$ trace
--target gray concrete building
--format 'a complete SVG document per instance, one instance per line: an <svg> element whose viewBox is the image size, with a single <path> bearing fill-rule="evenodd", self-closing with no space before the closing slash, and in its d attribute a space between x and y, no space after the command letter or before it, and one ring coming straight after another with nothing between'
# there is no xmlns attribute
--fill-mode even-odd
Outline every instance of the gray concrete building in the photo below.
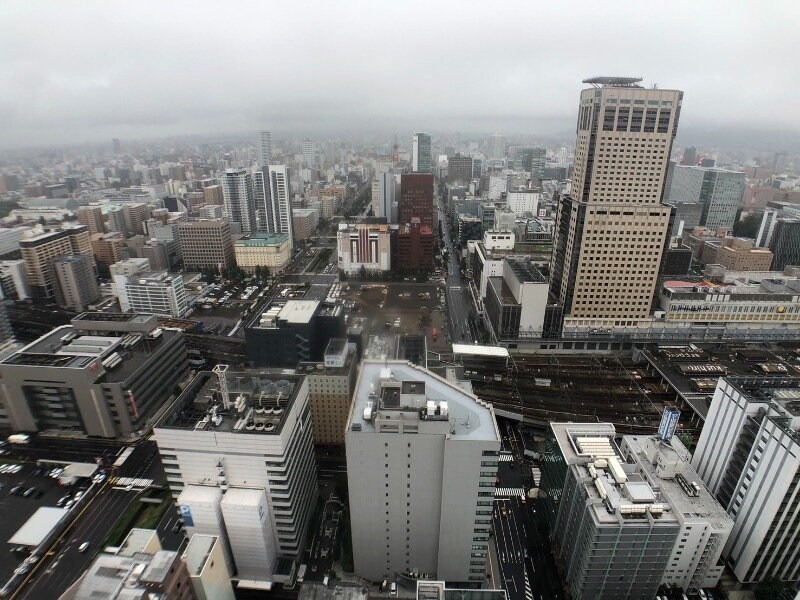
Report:
<svg viewBox="0 0 800 600"><path fill-rule="evenodd" d="M492 520L492 509L500 444L500 436L492 407L461 387L411 363L394 360L364 360L361 367L345 432L350 507L355 573L368 580L379 581L414 571L423 572L446 581L482 584L485 577Z"/></svg>
<svg viewBox="0 0 800 600"><path fill-rule="evenodd" d="M637 465L626 462L615 440L616 432L612 424L550 423L542 466L540 493L557 561L562 565L568 591L575 600L620 598L650 600L655 597L682 530L681 523L660 493L652 487Z"/></svg>
<svg viewBox="0 0 800 600"><path fill-rule="evenodd" d="M675 166L667 199L668 203L701 203L703 207L700 224L711 229L719 227L732 227L736 218L736 214L742 203L745 189L745 176L744 172L723 169L692 166Z"/></svg>
<svg viewBox="0 0 800 600"><path fill-rule="evenodd" d="M788 582L798 582L800 575L800 378L779 374L773 376L731 377L720 378L699 439L692 463L698 474L733 520L734 526L722 553L726 563L741 582L759 582L770 576Z"/></svg>
<svg viewBox="0 0 800 600"><path fill-rule="evenodd" d="M85 310L100 297L100 291L94 271L94 264L90 257L83 255L61 256L52 262L58 285L58 292L56 296L61 304L77 312Z"/></svg>
<svg viewBox="0 0 800 600"><path fill-rule="evenodd" d="M150 418L161 409L188 368L187 350L182 332L160 329L155 315L86 312L72 320L71 325L59 327L0 361L0 401L4 406L11 428L16 431L33 432L50 430L110 438L128 438L142 428Z"/></svg>

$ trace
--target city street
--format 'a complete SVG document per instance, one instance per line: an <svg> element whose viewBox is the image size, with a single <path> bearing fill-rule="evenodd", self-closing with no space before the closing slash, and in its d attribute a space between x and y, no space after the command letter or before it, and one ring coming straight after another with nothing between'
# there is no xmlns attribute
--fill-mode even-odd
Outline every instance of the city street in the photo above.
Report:
<svg viewBox="0 0 800 600"><path fill-rule="evenodd" d="M564 597L547 540L540 536L535 524L536 500L526 499L526 491L531 487L530 466L522 461L523 445L517 428L508 422L500 422L503 453L500 458L498 470L498 484L493 513L494 539L499 573L494 574L497 580L493 584L506 590L510 600L550 600Z"/></svg>
<svg viewBox="0 0 800 600"><path fill-rule="evenodd" d="M30 573L28 578L15 597L25 599L38 600L44 598L57 598L79 577L91 562L95 554L102 550L104 542L119 519L138 497L138 490L127 491L113 488L109 479L103 485L103 489L85 506L71 525ZM121 467L113 471L113 475L164 481L154 442L146 441L138 446ZM86 552L80 553L77 547L88 541L90 545ZM159 529L166 524L162 519Z"/></svg>
<svg viewBox="0 0 800 600"><path fill-rule="evenodd" d="M460 258L452 241L449 224L440 202L439 207L439 222L442 223L443 245L448 252L447 273L446 277L447 303L450 321L450 334L452 343L472 343L476 338L470 317L472 310L472 304L466 282L464 282L460 272Z"/></svg>

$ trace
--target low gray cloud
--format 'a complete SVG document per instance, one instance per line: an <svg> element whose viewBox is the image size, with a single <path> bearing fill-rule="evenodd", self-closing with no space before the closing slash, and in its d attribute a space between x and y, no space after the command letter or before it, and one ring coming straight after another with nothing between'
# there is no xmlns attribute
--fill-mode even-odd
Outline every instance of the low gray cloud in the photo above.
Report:
<svg viewBox="0 0 800 600"><path fill-rule="evenodd" d="M400 128L490 130L499 125L519 128L518 133L551 134L572 127L582 78L597 75L641 75L649 83L685 90L683 123L691 127L798 129L796 100L800 95L800 82L794 75L794 41L800 28L800 9L794 0L767 3L699 2L436 2L330 1L308 2L56 2L7 0L0 4L0 116L3 122L1 146L106 140L109 136L132 137L256 129L304 131L393 130Z"/></svg>

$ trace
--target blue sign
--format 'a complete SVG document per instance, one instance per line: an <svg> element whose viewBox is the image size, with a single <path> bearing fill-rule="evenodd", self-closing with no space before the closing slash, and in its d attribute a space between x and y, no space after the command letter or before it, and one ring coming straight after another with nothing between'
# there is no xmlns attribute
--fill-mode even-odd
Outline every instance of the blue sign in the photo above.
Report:
<svg viewBox="0 0 800 600"><path fill-rule="evenodd" d="M190 507L185 505L180 505L179 510L185 526L188 527L193 527L194 525Z"/></svg>
<svg viewBox="0 0 800 600"><path fill-rule="evenodd" d="M674 435L677 428L680 415L680 411L675 408L665 408L658 430L658 437L664 441L669 443Z"/></svg>

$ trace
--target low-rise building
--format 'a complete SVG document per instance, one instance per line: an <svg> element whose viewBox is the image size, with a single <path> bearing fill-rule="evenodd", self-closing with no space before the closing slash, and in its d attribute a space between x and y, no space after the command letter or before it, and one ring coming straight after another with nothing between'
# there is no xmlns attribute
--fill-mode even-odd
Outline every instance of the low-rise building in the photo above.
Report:
<svg viewBox="0 0 800 600"><path fill-rule="evenodd" d="M122 312L151 313L164 316L181 317L185 315L189 307L183 280L182 274L170 274L164 271L158 272L150 272L147 271L127 276L121 275L114 276L113 284Z"/></svg>
<svg viewBox="0 0 800 600"><path fill-rule="evenodd" d="M310 239L317 229L320 216L320 209L316 208L293 208L292 212L293 228L293 232L296 240L305 240Z"/></svg>
<svg viewBox="0 0 800 600"><path fill-rule="evenodd" d="M71 325L59 327L0 361L0 379L4 383L1 397L13 431L32 432L53 430L108 438L133 436L163 406L188 368L187 350L182 332L160 329L156 315L86 312L72 320Z"/></svg>
<svg viewBox="0 0 800 600"><path fill-rule="evenodd" d="M254 273L257 267L267 267L271 273L281 273L291 260L291 243L288 233L255 233L249 236L235 240L234 249L236 264L248 273Z"/></svg>
<svg viewBox="0 0 800 600"><path fill-rule="evenodd" d="M754 247L754 239L727 237L717 241L709 241L705 243L700 261L706 265L715 264L734 271L769 271L773 260L773 254L769 249Z"/></svg>
<svg viewBox="0 0 800 600"><path fill-rule="evenodd" d="M546 320L549 284L547 278L529 260L522 258L504 258L501 277L488 277L486 297L484 303L484 320L488 324L494 343L506 339L515 339L521 337L542 337L548 327Z"/></svg>
<svg viewBox="0 0 800 600"><path fill-rule="evenodd" d="M338 259L338 268L348 276L357 276L363 273L372 274L387 272L391 269L391 235L389 226L385 224L360 223L356 224L340 223L337 237Z"/></svg>

